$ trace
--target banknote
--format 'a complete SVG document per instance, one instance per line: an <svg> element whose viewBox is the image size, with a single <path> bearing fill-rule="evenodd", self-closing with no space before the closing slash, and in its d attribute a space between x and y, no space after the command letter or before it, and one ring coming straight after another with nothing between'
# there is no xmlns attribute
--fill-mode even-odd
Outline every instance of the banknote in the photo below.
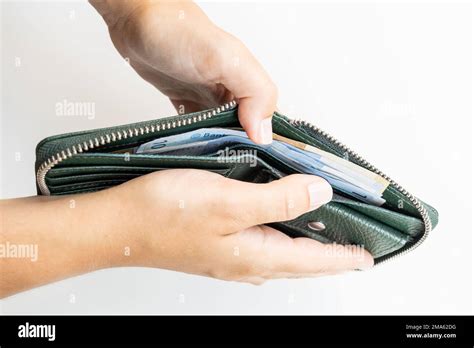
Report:
<svg viewBox="0 0 474 348"><path fill-rule="evenodd" d="M380 186L380 192L382 192L389 186L389 181L385 179L381 176L362 167L343 158L337 156L333 154L322 150L311 145L307 144L273 133L273 139L281 141L294 146L302 150L311 152L322 156L330 160L343 166L349 168L355 172L360 173L359 180L365 180L364 177L371 181L376 181Z"/></svg>
<svg viewBox="0 0 474 348"><path fill-rule="evenodd" d="M222 148L243 146L257 150L275 158L291 168L299 172L321 176L325 179L336 189L369 204L382 205L385 201L381 196L388 184L377 178L375 174L346 160L319 149L290 139L275 135L272 144L266 145L257 145L248 138L245 132L233 129L211 128L205 128L189 132L161 138L145 143L135 149L135 153L142 154L191 155L195 156L204 155L217 155Z"/></svg>
<svg viewBox="0 0 474 348"><path fill-rule="evenodd" d="M280 156L284 156L287 149L295 158L305 163L308 161L308 156L319 161L317 162L310 161L308 165L317 164L321 163L340 172L340 177L348 181L352 180L346 176L350 176L357 184L357 185L375 193L382 193L388 185L388 181L377 175L361 167L346 160L312 146L302 143L274 134L274 139L279 140L273 144L273 150L279 152ZM230 136L238 136L241 142L253 145L244 132L239 130L232 129L212 128L208 128L157 139L142 145L138 148L137 153L169 153L180 154L197 155L211 152L212 147L217 150L219 146L235 142L235 138L229 138L221 144L218 142L210 142L207 150L204 143L200 144L201 141L208 141ZM293 145L284 147L280 145L281 143ZM299 152L297 149L304 150Z"/></svg>

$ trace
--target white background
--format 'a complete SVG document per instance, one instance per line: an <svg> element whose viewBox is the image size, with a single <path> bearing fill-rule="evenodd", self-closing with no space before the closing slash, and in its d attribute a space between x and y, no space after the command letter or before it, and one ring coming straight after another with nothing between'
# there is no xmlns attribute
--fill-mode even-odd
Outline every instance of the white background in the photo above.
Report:
<svg viewBox="0 0 474 348"><path fill-rule="evenodd" d="M152 269L127 268L99 271L18 294L0 302L2 313L148 313L152 314L187 313L426 314L472 314L472 63L473 15L471 3L349 3L329 2L307 3L247 3L202 3L203 9L216 23L242 40L263 64L278 86L280 92L279 107L285 114L310 120L352 147L415 194L439 209L440 223L425 244L411 254L371 271L317 279L272 281L259 287ZM176 114L167 99L136 75L114 49L102 19L87 2L2 3L2 93L1 156L2 198L35 195L34 150L38 140L53 134L120 124ZM55 104L64 100L95 103L96 117L60 117L55 114Z"/></svg>

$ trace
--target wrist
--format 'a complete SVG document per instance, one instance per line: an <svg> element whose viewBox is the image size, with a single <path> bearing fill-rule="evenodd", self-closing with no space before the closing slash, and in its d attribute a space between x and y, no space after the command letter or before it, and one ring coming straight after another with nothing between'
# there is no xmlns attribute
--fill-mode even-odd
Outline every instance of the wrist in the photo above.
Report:
<svg viewBox="0 0 474 348"><path fill-rule="evenodd" d="M127 257L127 248L130 243L128 239L129 235L126 226L127 216L116 195L105 190L100 192L51 198L40 206L43 210L42 216L58 216L58 218L47 223L49 239L54 241L61 256L75 261L71 265L74 269L73 273L79 274L102 269L121 266L130 261Z"/></svg>
<svg viewBox="0 0 474 348"><path fill-rule="evenodd" d="M150 247L145 233L143 233L143 210L147 208L135 200L131 192L126 187L117 187L86 195L90 202L84 202L84 205L91 206L91 220L95 221L96 237L95 241L97 246L96 254L97 256L96 260L100 268L106 268L130 266L141 266L146 265L147 258L150 254Z"/></svg>

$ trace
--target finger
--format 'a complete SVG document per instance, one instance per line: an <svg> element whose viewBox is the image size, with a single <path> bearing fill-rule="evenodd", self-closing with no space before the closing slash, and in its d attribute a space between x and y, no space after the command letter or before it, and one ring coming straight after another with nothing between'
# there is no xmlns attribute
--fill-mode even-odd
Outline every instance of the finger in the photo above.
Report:
<svg viewBox="0 0 474 348"><path fill-rule="evenodd" d="M223 84L234 96L238 100L239 106L238 113L239 121L251 140L259 144L268 144L272 142L272 128L271 119L276 107L278 92L275 85L265 70L245 46L238 39L231 38L228 45L225 50L221 50L220 62L221 72L216 82Z"/></svg>
<svg viewBox="0 0 474 348"><path fill-rule="evenodd" d="M231 222L233 227L226 230L234 232L252 226L273 222L291 220L309 211L316 209L322 205L328 203L332 198L332 189L327 181L314 175L295 174L264 184L249 183L225 178L215 187L220 196L219 207L223 220L223 224Z"/></svg>
<svg viewBox="0 0 474 348"><path fill-rule="evenodd" d="M374 261L370 253L361 246L355 245L343 245L334 243L328 244L324 244L312 239L303 237L292 239L290 244L289 242L287 253L291 248L293 255L301 255L301 259L293 258L287 262L280 265L281 271L296 274L325 274L323 275L336 274L351 270L365 270L373 267Z"/></svg>
<svg viewBox="0 0 474 348"><path fill-rule="evenodd" d="M268 94L253 94L252 96L238 99L239 108L238 109L238 115L241 126L244 129L251 140L258 144L270 144L272 141L273 132L272 127L272 116L275 109L274 105L277 99L272 96L272 90L273 86L269 85L260 87L262 91L268 91Z"/></svg>
<svg viewBox="0 0 474 348"><path fill-rule="evenodd" d="M308 238L298 238L292 239L281 232L267 226L253 227L224 237L228 247L239 251L239 257L237 261L247 273L243 272L243 277L261 277L267 279L286 277L296 277L335 274L356 269L367 269L373 267L373 258L365 249L355 246L346 246L334 244L324 244Z"/></svg>
<svg viewBox="0 0 474 348"><path fill-rule="evenodd" d="M250 277L246 277L238 279L236 281L249 283L255 285L262 285L265 281L266 279L262 277L258 277L252 276Z"/></svg>

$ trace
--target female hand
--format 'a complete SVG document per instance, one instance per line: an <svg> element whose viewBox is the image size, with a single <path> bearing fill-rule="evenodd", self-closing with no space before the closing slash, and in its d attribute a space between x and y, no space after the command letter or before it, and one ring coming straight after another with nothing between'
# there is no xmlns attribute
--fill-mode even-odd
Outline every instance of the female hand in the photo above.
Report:
<svg viewBox="0 0 474 348"><path fill-rule="evenodd" d="M177 169L148 174L112 188L94 193L66 196L22 198L0 202L3 223L0 235L1 243L38 245L38 256L36 262L23 258L0 258L0 295L4 296L42 284L79 274L110 267L135 266L156 267L217 278L258 284L268 279L316 276L372 267L373 262L371 255L365 251L354 253L353 247L338 246L335 253L334 245L325 245L308 238L291 238L280 232L262 224L293 219L328 202L332 196L331 186L319 177L308 175L291 175L267 184L254 184L229 179L217 174L201 170Z"/></svg>
<svg viewBox="0 0 474 348"><path fill-rule="evenodd" d="M263 224L273 222L291 220L330 201L332 197L332 187L323 179L310 175L292 175L267 184L253 184L230 179L208 171L179 169L154 173L129 182L124 185L109 190L106 194L118 209L118 215L131 216L130 221L122 221L121 225L127 237L126 241L136 249L132 263L137 265L163 268L228 280L259 283L269 279L317 276L370 267L374 264L369 252L356 255L347 248L347 253L331 253L333 245L325 245L309 238L291 238L280 232Z"/></svg>
<svg viewBox="0 0 474 348"><path fill-rule="evenodd" d="M272 142L271 116L276 108L277 88L263 68L244 45L236 38L214 25L197 5L189 1L116 1L90 0L91 3L105 19L113 42L120 54L127 59L139 75L169 97L179 113L185 113L202 110L220 105L233 99L237 99L239 103L239 117L240 123L254 142L264 144Z"/></svg>

